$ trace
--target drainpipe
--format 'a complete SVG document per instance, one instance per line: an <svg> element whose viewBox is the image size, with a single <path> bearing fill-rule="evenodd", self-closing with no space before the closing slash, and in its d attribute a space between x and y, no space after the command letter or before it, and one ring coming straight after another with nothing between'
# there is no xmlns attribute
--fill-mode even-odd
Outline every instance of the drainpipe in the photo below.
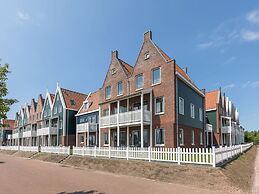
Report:
<svg viewBox="0 0 259 194"><path fill-rule="evenodd" d="M178 104L179 106L178 102L179 104L178 99L178 80L177 76L175 72L175 59L174 62L174 73L176 80L175 78L176 82L176 91L175 89L176 93L175 91L176 95L176 131L177 137L176 139L177 143L177 147L179 147L179 133L178 118L179 120L178 115Z"/></svg>

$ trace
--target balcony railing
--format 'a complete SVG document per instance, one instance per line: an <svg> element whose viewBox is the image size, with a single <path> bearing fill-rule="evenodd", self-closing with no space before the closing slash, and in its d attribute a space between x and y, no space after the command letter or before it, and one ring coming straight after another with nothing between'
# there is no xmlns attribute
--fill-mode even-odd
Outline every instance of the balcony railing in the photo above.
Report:
<svg viewBox="0 0 259 194"><path fill-rule="evenodd" d="M14 139L22 138L23 137L23 133L22 133L17 132L13 134L12 137Z"/></svg>
<svg viewBox="0 0 259 194"><path fill-rule="evenodd" d="M137 111L132 111L121 113L119 113L119 124L122 125L126 125L128 124L141 122L141 110L135 110ZM113 114L113 115L101 117L100 120L100 126L103 127L117 125L118 123L117 118L117 114ZM151 120L151 112L146 110L144 110L143 117L143 121L146 122L150 122Z"/></svg>
<svg viewBox="0 0 259 194"><path fill-rule="evenodd" d="M229 126L223 126L222 129L222 133L231 133L231 127Z"/></svg>
<svg viewBox="0 0 259 194"><path fill-rule="evenodd" d="M23 136L24 138L29 137L36 137L37 136L37 132L35 131L29 130L31 131L25 131L23 132Z"/></svg>
<svg viewBox="0 0 259 194"><path fill-rule="evenodd" d="M37 136L52 135L56 135L57 133L57 128L55 127L43 127L45 128L38 129L37 132Z"/></svg>
<svg viewBox="0 0 259 194"><path fill-rule="evenodd" d="M97 124L95 123L80 123L82 124L77 124L77 133L88 132L88 131L91 132L96 132L97 128Z"/></svg>

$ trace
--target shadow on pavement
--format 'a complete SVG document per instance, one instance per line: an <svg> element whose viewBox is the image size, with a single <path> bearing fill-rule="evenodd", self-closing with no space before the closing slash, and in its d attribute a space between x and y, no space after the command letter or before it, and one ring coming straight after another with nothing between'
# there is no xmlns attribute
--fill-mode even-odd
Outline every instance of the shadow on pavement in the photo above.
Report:
<svg viewBox="0 0 259 194"><path fill-rule="evenodd" d="M95 190L91 190L87 191L82 191L68 192L62 192L56 194L106 194L103 192L99 192Z"/></svg>

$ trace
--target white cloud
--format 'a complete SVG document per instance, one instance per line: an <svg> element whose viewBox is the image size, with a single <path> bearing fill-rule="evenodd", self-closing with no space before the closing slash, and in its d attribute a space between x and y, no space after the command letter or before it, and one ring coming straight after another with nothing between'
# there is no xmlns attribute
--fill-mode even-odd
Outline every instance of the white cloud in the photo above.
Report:
<svg viewBox="0 0 259 194"><path fill-rule="evenodd" d="M259 10L254 10L250 12L249 12L246 17L247 20L251 23L255 24L259 24Z"/></svg>
<svg viewBox="0 0 259 194"><path fill-rule="evenodd" d="M250 87L251 88L255 88L259 87L259 80L255 80L257 81L248 81L242 85L242 88L246 88Z"/></svg>
<svg viewBox="0 0 259 194"><path fill-rule="evenodd" d="M246 41L255 41L259 40L259 31L244 31L242 34L242 38Z"/></svg>
<svg viewBox="0 0 259 194"><path fill-rule="evenodd" d="M259 80L257 81L255 81L251 83L251 87L254 88L255 88L259 87Z"/></svg>
<svg viewBox="0 0 259 194"><path fill-rule="evenodd" d="M228 85L227 85L223 87L224 90L231 89L235 87L235 84L233 83Z"/></svg>
<svg viewBox="0 0 259 194"><path fill-rule="evenodd" d="M27 21L31 19L30 15L28 13L20 11L19 9L17 12L17 16L20 21Z"/></svg>

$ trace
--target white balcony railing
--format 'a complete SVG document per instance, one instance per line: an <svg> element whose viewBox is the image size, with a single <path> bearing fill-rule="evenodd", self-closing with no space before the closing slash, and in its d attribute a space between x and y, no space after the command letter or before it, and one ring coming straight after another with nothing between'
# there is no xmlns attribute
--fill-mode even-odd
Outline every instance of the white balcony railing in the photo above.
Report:
<svg viewBox="0 0 259 194"><path fill-rule="evenodd" d="M22 138L22 135L24 134L17 132L13 134L12 137L14 139Z"/></svg>
<svg viewBox="0 0 259 194"><path fill-rule="evenodd" d="M36 131L32 131L31 130L23 132L23 136L24 138L29 137L36 137L37 136L37 132Z"/></svg>
<svg viewBox="0 0 259 194"><path fill-rule="evenodd" d="M208 132L212 132L212 125L210 124L206 124L206 129Z"/></svg>
<svg viewBox="0 0 259 194"><path fill-rule="evenodd" d="M88 132L88 131L91 132L96 132L97 128L97 124L95 123L80 123L82 124L77 124L77 133Z"/></svg>
<svg viewBox="0 0 259 194"><path fill-rule="evenodd" d="M45 128L38 129L37 132L37 136L52 135L56 135L57 133L57 128L55 127L43 127Z"/></svg>
<svg viewBox="0 0 259 194"><path fill-rule="evenodd" d="M121 113L119 113L119 124L125 124L136 123L141 121L141 110L135 110L137 111L132 111ZM100 123L101 127L116 125L117 125L117 114L113 114L113 115L101 117L100 119ZM151 120L151 112L146 110L145 109L143 116L143 121L146 122L150 122Z"/></svg>
<svg viewBox="0 0 259 194"><path fill-rule="evenodd" d="M231 133L231 127L229 126L223 126L222 129L222 133Z"/></svg>

